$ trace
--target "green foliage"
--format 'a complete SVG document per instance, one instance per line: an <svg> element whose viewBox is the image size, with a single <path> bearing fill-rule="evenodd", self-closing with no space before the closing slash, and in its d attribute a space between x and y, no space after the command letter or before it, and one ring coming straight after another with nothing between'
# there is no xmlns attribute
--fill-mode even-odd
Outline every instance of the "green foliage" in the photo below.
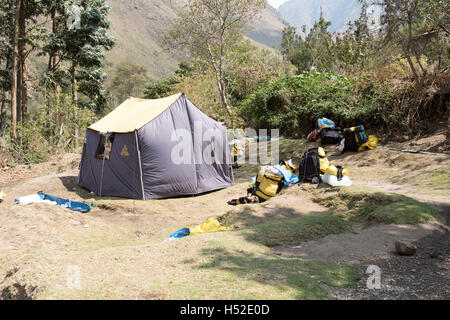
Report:
<svg viewBox="0 0 450 320"><path fill-rule="evenodd" d="M158 81L151 82L145 89L145 98L150 99L154 99L163 98L171 94L178 93L177 86L186 79L194 77L195 70L195 66L190 65L188 62L183 61L179 63L178 69L175 72L175 76L174 76ZM186 91L181 90L182 93Z"/></svg>
<svg viewBox="0 0 450 320"><path fill-rule="evenodd" d="M108 17L110 8L105 0L89 0L85 1L73 0L68 0L55 3L50 0L48 4L49 10L56 9L57 15L53 23L56 31L46 35L41 54L60 59L59 63L49 63L49 68L40 81L48 88L62 87L65 91L69 87L75 97L79 91L82 96L76 99L79 103L101 112L106 106L106 92L103 85L106 80L106 74L103 70L106 51L111 49L115 43L115 39L107 31L110 24ZM70 26L69 22L75 13L70 9L72 5L78 7L80 17L79 26Z"/></svg>
<svg viewBox="0 0 450 320"><path fill-rule="evenodd" d="M379 82L371 77L351 78L329 73L304 73L300 75L271 82L267 82L258 90L247 99L243 101L240 107L240 113L248 125L257 129L270 129L279 128L282 134L294 137L302 136L312 130L318 118L325 117L332 119L342 128L363 124L368 127L376 127L380 129L384 127L407 130L409 109L407 103L399 104L399 99L407 102L412 92L412 86L409 82L399 87L394 86L396 80L386 79Z"/></svg>
<svg viewBox="0 0 450 320"><path fill-rule="evenodd" d="M224 76L225 67L228 63L230 54L234 47L242 41L243 37L243 29L246 24L255 18L256 14L266 5L265 1L261 0L224 0L220 1L200 0L188 0L183 9L178 12L177 17L166 35L167 43L174 47L182 47L190 52L191 56L206 63L211 69L215 71L217 82L217 89L220 95L222 106L227 113L231 122L234 123L234 118L233 111L227 100L227 91Z"/></svg>
<svg viewBox="0 0 450 320"><path fill-rule="evenodd" d="M179 66L175 73L179 78L182 78L190 76L192 74L193 68L188 62L184 61L183 61L179 63Z"/></svg>
<svg viewBox="0 0 450 320"><path fill-rule="evenodd" d="M230 100L234 105L259 88L264 81L269 81L295 73L295 67L288 62L284 62L270 50L265 49L261 49L252 44L249 39L238 43L231 51L229 59L229 64L225 69L226 86Z"/></svg>
<svg viewBox="0 0 450 320"><path fill-rule="evenodd" d="M436 72L445 68L450 64L444 48L448 46L449 40L450 17L449 13L450 5L448 1L436 0L425 1L385 0L381 1L361 0L362 8L360 18L348 24L347 30L337 33L328 31L330 23L324 19L322 15L310 30L302 29L304 37L298 33L295 27L289 26L284 29L281 47L281 51L285 59L297 66L300 73L305 71L335 72L340 74L351 75L362 71L367 72L390 65L400 58L406 59L408 64L402 69L413 76L417 82L432 72ZM371 21L369 8L376 9L382 13L379 22Z"/></svg>
<svg viewBox="0 0 450 320"><path fill-rule="evenodd" d="M147 73L148 71L146 67L132 62L120 62L116 67L114 71L114 75L109 88L109 92L113 98L112 104L116 105L131 96L136 97L142 97L144 89L148 81Z"/></svg>
<svg viewBox="0 0 450 320"><path fill-rule="evenodd" d="M52 94L46 94L46 102L40 104L38 110L30 115L29 121L19 124L18 128L19 140L17 144L10 144L10 150L12 155L18 160L27 163L35 163L47 160L52 156L69 151L73 145L74 139L74 134L77 128L80 132L84 133L86 127L92 123L96 118L94 113L87 109L84 109L72 103L71 96L58 92L56 95Z"/></svg>
<svg viewBox="0 0 450 320"><path fill-rule="evenodd" d="M174 92L175 87L174 86L179 83L179 79L175 77L171 77L164 80L154 82L147 86L145 90L145 98L150 99L156 99L163 98L169 95Z"/></svg>
<svg viewBox="0 0 450 320"><path fill-rule="evenodd" d="M297 67L299 73L306 71L318 70L319 71L332 71L332 55L329 48L333 45L332 33L327 30L331 24L330 22L325 20L322 14L321 14L320 18L309 31L304 40L297 32L297 28L290 26L286 27L283 31L281 50L285 58ZM306 32L306 28L304 27L302 32Z"/></svg>

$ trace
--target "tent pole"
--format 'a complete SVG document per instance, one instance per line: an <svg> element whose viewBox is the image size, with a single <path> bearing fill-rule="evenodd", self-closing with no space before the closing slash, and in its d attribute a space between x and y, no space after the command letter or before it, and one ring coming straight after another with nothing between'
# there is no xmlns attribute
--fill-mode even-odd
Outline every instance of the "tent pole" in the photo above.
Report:
<svg viewBox="0 0 450 320"><path fill-rule="evenodd" d="M233 185L235 185L235 181L234 172L233 165L234 164L230 163L230 166L232 178Z"/></svg>
<svg viewBox="0 0 450 320"><path fill-rule="evenodd" d="M100 189L99 196L102 197L103 178L104 172L104 166L105 162L106 152L107 141L110 135L110 134L107 133L105 134L99 134L105 137L104 154L103 153L102 169L100 185Z"/></svg>
<svg viewBox="0 0 450 320"><path fill-rule="evenodd" d="M142 193L142 200L145 200L145 196L143 180L143 176L141 155L140 150L137 133L137 130L135 130L135 136L137 153L139 162L140 176L141 185Z"/></svg>

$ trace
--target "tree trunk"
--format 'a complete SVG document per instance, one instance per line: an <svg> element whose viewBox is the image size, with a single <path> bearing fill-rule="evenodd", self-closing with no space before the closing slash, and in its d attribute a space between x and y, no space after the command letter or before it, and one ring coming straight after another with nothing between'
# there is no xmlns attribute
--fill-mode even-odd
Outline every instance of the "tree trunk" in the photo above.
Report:
<svg viewBox="0 0 450 320"><path fill-rule="evenodd" d="M26 58L23 62L22 67L22 73L21 80L22 78L21 103L21 110L22 120L24 123L27 119L28 105L28 84L27 80L28 74L27 63Z"/></svg>
<svg viewBox="0 0 450 320"><path fill-rule="evenodd" d="M57 13L56 2L52 8L51 7L50 13L52 24L52 31L53 35L57 34L58 29L57 26ZM55 72L56 66L57 54L56 52L52 52L49 57L48 64L48 72L51 73ZM52 84L51 88L54 92L56 95L57 88L56 84Z"/></svg>
<svg viewBox="0 0 450 320"><path fill-rule="evenodd" d="M7 109L6 96L5 98L4 96L1 104L0 123L0 134L3 138L4 137L6 126L6 113Z"/></svg>
<svg viewBox="0 0 450 320"><path fill-rule="evenodd" d="M416 82L418 85L420 80L418 74L416 70L410 55L408 54L410 53L405 53L405 55L411 70L413 73L414 78Z"/></svg>
<svg viewBox="0 0 450 320"><path fill-rule="evenodd" d="M17 94L16 109L17 121L19 124L22 120L21 117L21 113L22 93L22 69L20 53L20 45L18 45L19 50L18 48L17 67Z"/></svg>
<svg viewBox="0 0 450 320"><path fill-rule="evenodd" d="M5 136L7 119L6 120L7 106L8 98L7 100L7 96L6 92L3 96L1 108L0 119L0 133L3 137ZM10 70L12 62L12 61L11 57L8 57L6 61L6 70ZM10 36L11 40L12 38L12 33Z"/></svg>
<svg viewBox="0 0 450 320"><path fill-rule="evenodd" d="M420 81L420 79L416 69L411 58L412 49L411 47L413 40L412 19L412 13L409 9L407 13L408 19L408 38L406 47L404 51L409 65L412 71L417 85L419 85Z"/></svg>
<svg viewBox="0 0 450 320"><path fill-rule="evenodd" d="M75 63L74 63L71 69L71 73L72 91L72 103L77 106L78 102L77 81L76 76L76 67ZM79 135L78 128L79 127L75 126L74 139L73 138L74 147L77 148L78 144ZM78 116L78 115L75 109L75 121Z"/></svg>
<svg viewBox="0 0 450 320"><path fill-rule="evenodd" d="M228 114L229 115L232 126L234 125L233 115L232 110L228 103L226 96L226 91L223 82L222 73L223 75L222 64L220 60L220 66L217 66L216 61L216 60L208 43L208 50L210 57L211 61L211 65L212 65L216 75L216 79L222 106Z"/></svg>
<svg viewBox="0 0 450 320"><path fill-rule="evenodd" d="M26 35L26 27L25 6L23 2L20 8L19 12L18 33L19 37L18 50L20 70L20 75L18 85L18 95L20 98L20 103L18 103L18 121L25 121L26 114L28 101L27 82L27 64L26 60L27 58L25 41Z"/></svg>
<svg viewBox="0 0 450 320"><path fill-rule="evenodd" d="M15 14L12 37L13 51L12 68L11 91L11 130L10 134L11 136L11 140L14 144L17 140L17 87L18 55L18 36L17 32L18 28L19 12L22 5L22 0L16 0Z"/></svg>

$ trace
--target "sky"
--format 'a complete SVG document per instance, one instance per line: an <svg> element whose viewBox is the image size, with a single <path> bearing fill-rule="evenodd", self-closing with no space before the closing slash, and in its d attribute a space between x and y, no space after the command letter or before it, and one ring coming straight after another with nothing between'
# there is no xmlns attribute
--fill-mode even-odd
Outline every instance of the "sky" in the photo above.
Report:
<svg viewBox="0 0 450 320"><path fill-rule="evenodd" d="M288 0L268 0L268 1L270 4L272 6L276 8L277 8L282 4Z"/></svg>

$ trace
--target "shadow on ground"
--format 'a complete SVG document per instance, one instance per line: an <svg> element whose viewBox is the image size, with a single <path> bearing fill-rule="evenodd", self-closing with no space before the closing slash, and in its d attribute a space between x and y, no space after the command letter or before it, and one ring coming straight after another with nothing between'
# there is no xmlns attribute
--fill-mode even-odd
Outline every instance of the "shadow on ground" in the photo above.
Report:
<svg viewBox="0 0 450 320"><path fill-rule="evenodd" d="M356 268L330 263L304 261L297 259L287 259L273 255L264 255L241 251L231 251L218 247L202 250L202 256L206 257L208 261L200 265L192 267L198 269L215 269L232 273L234 278L247 282L256 283L266 287L269 286L278 291L283 292L298 299L328 299L327 293L320 285L321 282L334 287L354 287L359 278L359 274ZM260 290L267 291L264 287ZM188 260L184 263L190 264Z"/></svg>

